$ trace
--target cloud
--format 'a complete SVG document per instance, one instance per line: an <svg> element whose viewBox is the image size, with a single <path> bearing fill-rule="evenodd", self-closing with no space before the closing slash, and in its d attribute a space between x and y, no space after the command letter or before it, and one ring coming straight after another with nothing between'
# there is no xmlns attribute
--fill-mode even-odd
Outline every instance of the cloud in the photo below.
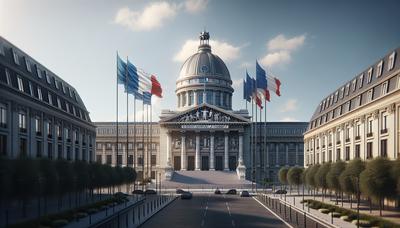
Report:
<svg viewBox="0 0 400 228"><path fill-rule="evenodd" d="M296 122L300 121L296 119L291 117L285 117L280 120L280 121L289 122Z"/></svg>
<svg viewBox="0 0 400 228"><path fill-rule="evenodd" d="M248 62L244 62L240 64L239 67L240 68L244 69L248 69L252 67L254 65L252 63Z"/></svg>
<svg viewBox="0 0 400 228"><path fill-rule="evenodd" d="M306 39L306 35L305 34L297 36L291 38L287 38L282 34L281 34L268 41L267 46L268 52L260 59L260 63L265 66L269 67L279 65L283 65L288 63L291 61L292 57L291 57L293 52L303 46Z"/></svg>
<svg viewBox="0 0 400 228"><path fill-rule="evenodd" d="M280 112L286 112L293 111L297 110L297 105L298 103L296 99L290 99L281 107Z"/></svg>
<svg viewBox="0 0 400 228"><path fill-rule="evenodd" d="M196 13L202 11L207 7L208 1L209 0L188 0L184 3L184 7L186 11L192 13Z"/></svg>
<svg viewBox="0 0 400 228"><path fill-rule="evenodd" d="M232 82L232 86L234 89L238 89L242 87L243 79L233 79Z"/></svg>
<svg viewBox="0 0 400 228"><path fill-rule="evenodd" d="M166 2L154 2L144 8L142 12L137 11L133 11L126 7L120 9L117 13L114 20L115 23L129 28L136 31L143 30L149 30L154 29L160 27L167 21L171 19L176 15L178 8L176 5Z"/></svg>
<svg viewBox="0 0 400 228"><path fill-rule="evenodd" d="M240 55L240 51L242 47L236 46L233 45L223 41L215 40L210 40L210 44L212 48L212 52L216 54L225 61L229 62L230 61L237 59ZM199 44L199 40L190 39L186 40L181 49L173 58L173 60L177 62L181 62L185 61L188 57L197 52Z"/></svg>

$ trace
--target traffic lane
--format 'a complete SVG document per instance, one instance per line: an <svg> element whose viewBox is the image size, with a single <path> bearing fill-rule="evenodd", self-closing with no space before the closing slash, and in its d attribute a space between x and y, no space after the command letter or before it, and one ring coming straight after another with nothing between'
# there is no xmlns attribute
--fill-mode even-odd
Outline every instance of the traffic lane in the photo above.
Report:
<svg viewBox="0 0 400 228"><path fill-rule="evenodd" d="M193 194L193 198L189 200L183 200L179 198L175 200L160 211L143 224L141 227L149 228L152 227L174 227L178 228L197 227L201 227L201 222L203 217L203 213L206 203L208 199L208 195L201 195Z"/></svg>
<svg viewBox="0 0 400 228"><path fill-rule="evenodd" d="M226 196L224 195L217 195L211 194L208 201L205 216L203 216L201 224L201 227L212 227L231 228L235 226L233 219L232 221L232 216L229 210L229 203L232 199L224 197Z"/></svg>
<svg viewBox="0 0 400 228"><path fill-rule="evenodd" d="M229 204L230 209L232 217L235 222L236 227L267 227L280 228L287 227L287 225L257 202L251 197L229 196L226 197L237 199L239 200L231 200Z"/></svg>

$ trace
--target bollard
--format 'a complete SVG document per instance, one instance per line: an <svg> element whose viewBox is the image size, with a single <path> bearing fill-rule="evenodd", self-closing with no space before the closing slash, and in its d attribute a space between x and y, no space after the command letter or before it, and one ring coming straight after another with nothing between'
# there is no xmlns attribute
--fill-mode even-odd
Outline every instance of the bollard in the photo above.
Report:
<svg viewBox="0 0 400 228"><path fill-rule="evenodd" d="M333 213L331 211L331 224L333 224Z"/></svg>
<svg viewBox="0 0 400 228"><path fill-rule="evenodd" d="M91 224L91 219L92 221L91 216L92 218L91 214L92 215L90 212L89 217L89 224Z"/></svg>
<svg viewBox="0 0 400 228"><path fill-rule="evenodd" d="M132 224L135 224L135 216L134 209L136 208L132 208Z"/></svg>
<svg viewBox="0 0 400 228"><path fill-rule="evenodd" d="M304 228L306 228L306 213L304 210L304 215L303 220L304 224Z"/></svg>
<svg viewBox="0 0 400 228"><path fill-rule="evenodd" d="M289 205L289 221L291 222L292 221L291 214L291 205Z"/></svg>

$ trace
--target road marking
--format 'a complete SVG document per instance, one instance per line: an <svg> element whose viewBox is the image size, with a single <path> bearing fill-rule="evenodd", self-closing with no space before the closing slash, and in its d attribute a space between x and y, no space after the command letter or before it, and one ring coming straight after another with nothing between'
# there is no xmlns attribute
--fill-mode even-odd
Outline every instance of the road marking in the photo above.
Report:
<svg viewBox="0 0 400 228"><path fill-rule="evenodd" d="M204 210L203 219L202 217L201 226L203 227L205 223L205 218L207 213L208 207L208 202L210 197L210 193L207 198L206 204Z"/></svg>
<svg viewBox="0 0 400 228"><path fill-rule="evenodd" d="M203 228L204 224L204 219L202 219L201 225Z"/></svg>
<svg viewBox="0 0 400 228"><path fill-rule="evenodd" d="M230 208L228 202L225 202L229 215L230 216L232 220L231 221L232 226L235 227L235 223L231 213ZM226 200L225 196L224 194L224 197Z"/></svg>
<svg viewBox="0 0 400 228"><path fill-rule="evenodd" d="M256 201L262 206L266 209L272 214L279 219L286 225L290 228L295 228L292 226L280 217L274 212L267 207L263 204L257 199L255 197L251 197Z"/></svg>

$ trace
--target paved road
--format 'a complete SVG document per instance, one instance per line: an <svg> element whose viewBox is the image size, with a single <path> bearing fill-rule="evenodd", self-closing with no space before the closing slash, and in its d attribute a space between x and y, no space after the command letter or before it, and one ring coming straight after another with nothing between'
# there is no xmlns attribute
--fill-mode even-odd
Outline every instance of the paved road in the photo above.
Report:
<svg viewBox="0 0 400 228"><path fill-rule="evenodd" d="M146 228L155 227L172 227L176 228L199 227L216 227L220 228L227 227L269 227L274 228L287 227L284 223L273 215L251 197L245 198L239 196L206 194L196 193L191 200L184 200L178 199L162 210L141 226Z"/></svg>

